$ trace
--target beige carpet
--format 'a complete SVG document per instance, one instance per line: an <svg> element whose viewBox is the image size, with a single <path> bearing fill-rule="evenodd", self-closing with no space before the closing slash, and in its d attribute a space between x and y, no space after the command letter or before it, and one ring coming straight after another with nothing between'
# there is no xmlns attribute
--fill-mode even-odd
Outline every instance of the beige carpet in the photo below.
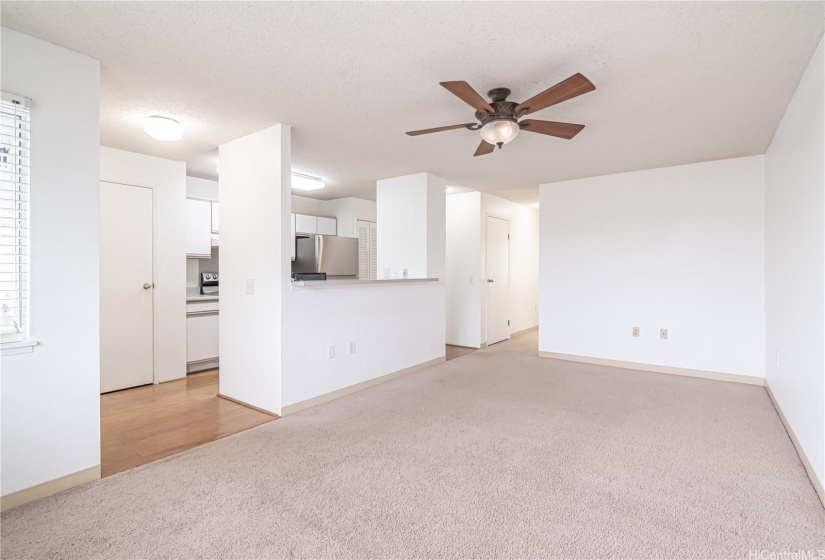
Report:
<svg viewBox="0 0 825 560"><path fill-rule="evenodd" d="M748 558L749 551L825 550L825 514L777 415L762 387L716 382L535 358L536 334L531 334L212 443L12 510L2 515L2 550L4 559L29 558L127 559L148 558L512 558Z"/></svg>

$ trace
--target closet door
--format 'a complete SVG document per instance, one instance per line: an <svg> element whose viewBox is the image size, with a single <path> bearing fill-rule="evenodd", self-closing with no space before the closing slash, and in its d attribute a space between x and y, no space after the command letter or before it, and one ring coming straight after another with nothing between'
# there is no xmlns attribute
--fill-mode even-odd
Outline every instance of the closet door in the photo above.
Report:
<svg viewBox="0 0 825 560"><path fill-rule="evenodd" d="M101 393L153 383L153 286L153 191L149 188L102 182L100 192L100 357Z"/></svg>
<svg viewBox="0 0 825 560"><path fill-rule="evenodd" d="M369 256L369 279L377 279L377 224L374 222L368 222L369 226L369 245L370 249Z"/></svg>
<svg viewBox="0 0 825 560"><path fill-rule="evenodd" d="M359 257L359 265L358 269L359 279L369 279L370 245L369 247L370 233L369 222L357 220L358 253Z"/></svg>

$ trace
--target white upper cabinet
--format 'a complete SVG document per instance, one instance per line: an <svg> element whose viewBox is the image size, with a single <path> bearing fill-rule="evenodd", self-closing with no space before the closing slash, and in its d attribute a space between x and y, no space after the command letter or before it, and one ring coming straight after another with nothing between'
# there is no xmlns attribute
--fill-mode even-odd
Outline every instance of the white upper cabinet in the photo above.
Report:
<svg viewBox="0 0 825 560"><path fill-rule="evenodd" d="M324 235L337 235L337 221L335 218L321 217L317 217L317 233Z"/></svg>
<svg viewBox="0 0 825 560"><path fill-rule="evenodd" d="M219 233L219 203L212 201L211 204L211 232L216 234Z"/></svg>
<svg viewBox="0 0 825 560"><path fill-rule="evenodd" d="M296 233L301 234L317 234L317 217L303 214L296 214Z"/></svg>
<svg viewBox="0 0 825 560"><path fill-rule="evenodd" d="M211 254L212 207L210 201L191 199L186 199L186 252L188 258L210 258Z"/></svg>

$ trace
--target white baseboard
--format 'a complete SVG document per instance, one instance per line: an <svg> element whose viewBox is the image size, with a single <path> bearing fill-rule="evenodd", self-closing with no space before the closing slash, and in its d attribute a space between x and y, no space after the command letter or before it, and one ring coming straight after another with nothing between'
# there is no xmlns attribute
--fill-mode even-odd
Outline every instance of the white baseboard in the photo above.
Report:
<svg viewBox="0 0 825 560"><path fill-rule="evenodd" d="M804 450L800 444L793 429L787 419L767 381L766 380L765 385L766 391L793 444L802 463L815 490L824 508L825 506L825 490L814 469Z"/></svg>
<svg viewBox="0 0 825 560"><path fill-rule="evenodd" d="M302 401L282 407L282 412L281 416L286 416L314 406L328 402L333 400L362 390L423 369L445 362L445 355L441 357L425 362L394 372L321 395Z"/></svg>
<svg viewBox="0 0 825 560"><path fill-rule="evenodd" d="M61 492L75 486L101 478L101 466L97 465L92 467L30 487L5 495L0 498L0 509L3 511Z"/></svg>
<svg viewBox="0 0 825 560"><path fill-rule="evenodd" d="M539 351L539 357L614 367L643 371L700 378L714 380L740 383L764 386L765 382L764 378L753 376L723 373L660 365L638 363L607 359Z"/></svg>

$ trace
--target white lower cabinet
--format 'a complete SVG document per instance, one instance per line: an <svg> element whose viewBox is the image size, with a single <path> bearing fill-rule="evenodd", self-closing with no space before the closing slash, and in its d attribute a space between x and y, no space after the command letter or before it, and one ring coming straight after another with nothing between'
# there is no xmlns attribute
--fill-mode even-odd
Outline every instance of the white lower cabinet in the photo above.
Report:
<svg viewBox="0 0 825 560"><path fill-rule="evenodd" d="M187 368L189 372L216 367L219 355L219 317L217 301L187 303Z"/></svg>

